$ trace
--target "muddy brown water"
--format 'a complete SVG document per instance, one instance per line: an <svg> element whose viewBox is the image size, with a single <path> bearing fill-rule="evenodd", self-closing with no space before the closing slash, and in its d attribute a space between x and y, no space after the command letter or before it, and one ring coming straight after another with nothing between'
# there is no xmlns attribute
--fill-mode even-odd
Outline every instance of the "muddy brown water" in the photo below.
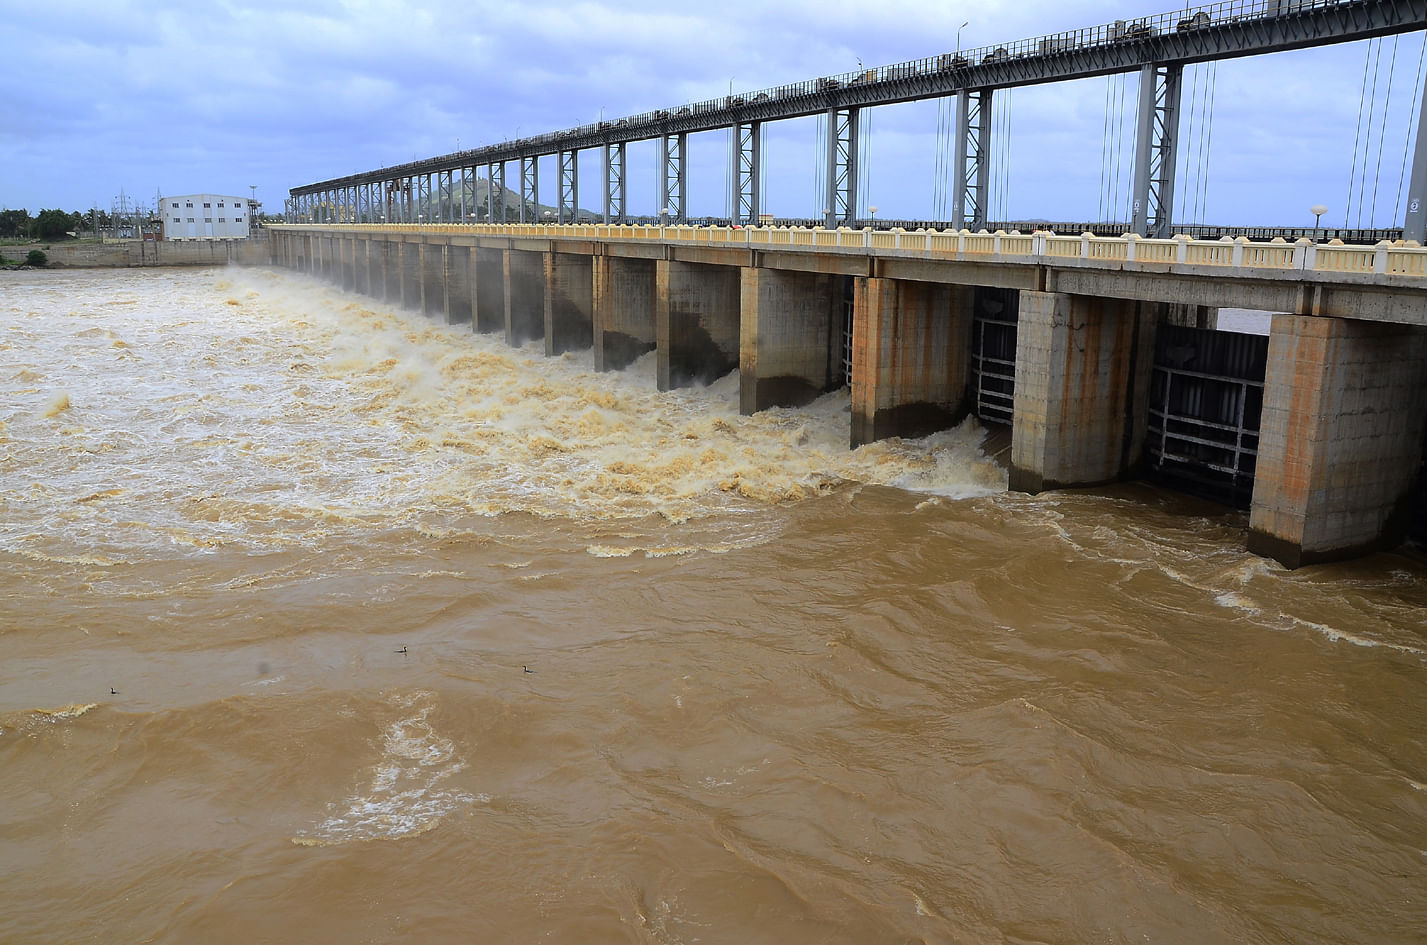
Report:
<svg viewBox="0 0 1427 945"><path fill-rule="evenodd" d="M849 452L846 393L801 409L738 417L736 376L704 389L658 394L648 355L624 373L594 374L589 353L553 359L275 272L210 270L0 274L0 942L1281 943L1421 943L1427 921L1427 570L1415 551L1290 573L1243 551L1244 516L1143 486L1029 496L1008 493L976 427Z"/></svg>

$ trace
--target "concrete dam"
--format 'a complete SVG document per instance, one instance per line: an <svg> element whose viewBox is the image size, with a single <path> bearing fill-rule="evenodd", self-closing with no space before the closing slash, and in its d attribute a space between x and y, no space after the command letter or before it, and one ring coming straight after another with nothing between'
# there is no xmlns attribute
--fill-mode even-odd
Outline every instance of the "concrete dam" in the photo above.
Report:
<svg viewBox="0 0 1427 945"><path fill-rule="evenodd" d="M1350 246L1310 242L1120 238L996 232L603 225L288 224L269 228L272 263L319 276L347 289L503 336L513 346L543 337L547 356L591 347L598 370L616 370L655 350L660 389L700 384L739 369L741 412L800 405L841 386L851 387L851 447L888 437L925 435L971 416L1010 427L1010 487L1028 493L1146 476L1249 509L1249 549L1293 567L1391 548L1405 536L1420 492L1427 383L1427 251L1409 243ZM1220 307L1274 312L1268 338L1212 330Z"/></svg>

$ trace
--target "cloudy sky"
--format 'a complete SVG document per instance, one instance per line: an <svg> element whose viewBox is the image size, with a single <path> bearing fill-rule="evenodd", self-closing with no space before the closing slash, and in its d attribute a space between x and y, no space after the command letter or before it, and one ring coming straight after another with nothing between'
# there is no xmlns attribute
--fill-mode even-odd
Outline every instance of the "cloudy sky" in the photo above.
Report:
<svg viewBox="0 0 1427 945"><path fill-rule="evenodd" d="M151 205L157 192L247 194L252 184L268 210L280 210L289 187L587 122L952 51L987 45L1183 8L1170 0L726 0L714 3L589 0L366 2L362 0L45 0L0 0L4 95L0 95L0 205L11 208L109 209L120 191ZM1421 31L1399 38L1232 61L1186 70L1178 221L1230 224L1311 224L1310 205L1328 206L1325 224L1388 225L1401 221L1403 162L1415 130L1424 43ZM998 219L1102 220L1127 199L1136 78L1043 85L1000 95L994 215ZM884 218L929 218L946 203L937 102L870 109L864 200ZM812 216L819 211L816 118L770 125L766 141L766 209L783 216ZM723 215L728 203L726 131L692 137L690 214ZM629 148L630 212L657 212L653 142ZM597 208L601 169L597 152L582 154L582 206ZM541 168L542 201L554 203L554 164ZM1378 93L1361 109L1365 77Z"/></svg>

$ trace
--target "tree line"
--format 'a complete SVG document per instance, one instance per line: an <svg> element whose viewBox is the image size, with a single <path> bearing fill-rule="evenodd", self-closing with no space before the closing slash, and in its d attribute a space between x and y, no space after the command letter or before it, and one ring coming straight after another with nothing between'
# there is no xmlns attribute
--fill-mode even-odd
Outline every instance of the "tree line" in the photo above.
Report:
<svg viewBox="0 0 1427 945"><path fill-rule="evenodd" d="M96 224L101 228L111 226L110 214L102 212L96 213L67 212L57 209L42 210L33 217L24 209L0 209L0 238L29 238L47 240L57 239L69 232L78 232L85 229L94 229Z"/></svg>

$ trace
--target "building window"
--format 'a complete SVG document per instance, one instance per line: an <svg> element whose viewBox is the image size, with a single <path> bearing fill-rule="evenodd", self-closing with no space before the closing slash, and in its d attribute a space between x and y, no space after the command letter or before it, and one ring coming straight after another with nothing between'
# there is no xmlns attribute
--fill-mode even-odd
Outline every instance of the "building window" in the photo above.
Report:
<svg viewBox="0 0 1427 945"><path fill-rule="evenodd" d="M195 222L195 218L187 218L187 222L191 224Z"/></svg>
<svg viewBox="0 0 1427 945"><path fill-rule="evenodd" d="M219 217L221 218L218 218L217 222L222 223L226 223L226 218Z"/></svg>
<svg viewBox="0 0 1427 945"><path fill-rule="evenodd" d="M181 222L180 218L176 217L174 217L173 219L172 217L172 222L176 224Z"/></svg>
<svg viewBox="0 0 1427 945"><path fill-rule="evenodd" d="M186 203L186 207L189 208L193 208L193 203L190 201Z"/></svg>
<svg viewBox="0 0 1427 945"><path fill-rule="evenodd" d="M179 206L178 202L174 201L173 203L172 201L172 208L178 208Z"/></svg>
<svg viewBox="0 0 1427 945"><path fill-rule="evenodd" d="M207 217L203 219L206 224L211 224L213 221L211 217Z"/></svg>
<svg viewBox="0 0 1427 945"><path fill-rule="evenodd" d="M217 205L220 209L224 207L224 202L220 201L219 201Z"/></svg>
<svg viewBox="0 0 1427 945"><path fill-rule="evenodd" d="M243 222L243 218L241 217L235 217L234 220L235 223L239 223Z"/></svg>

